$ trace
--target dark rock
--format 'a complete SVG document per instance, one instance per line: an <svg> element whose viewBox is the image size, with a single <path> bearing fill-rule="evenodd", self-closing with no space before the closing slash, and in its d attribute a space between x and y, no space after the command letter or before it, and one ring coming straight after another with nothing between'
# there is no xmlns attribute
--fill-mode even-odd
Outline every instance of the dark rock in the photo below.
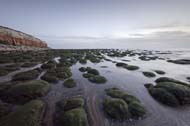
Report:
<svg viewBox="0 0 190 126"><path fill-rule="evenodd" d="M68 79L63 83L65 87L70 88L72 88L76 86L76 83L74 79L70 78L71 79Z"/></svg>
<svg viewBox="0 0 190 126"><path fill-rule="evenodd" d="M142 72L144 76L149 77L153 77L157 76L153 73L151 72L146 71Z"/></svg>
<svg viewBox="0 0 190 126"><path fill-rule="evenodd" d="M0 119L0 126L41 126L41 120L43 116L42 116L45 109L45 103L43 101L39 100L35 100L31 101L20 107L16 109L16 111L9 114Z"/></svg>

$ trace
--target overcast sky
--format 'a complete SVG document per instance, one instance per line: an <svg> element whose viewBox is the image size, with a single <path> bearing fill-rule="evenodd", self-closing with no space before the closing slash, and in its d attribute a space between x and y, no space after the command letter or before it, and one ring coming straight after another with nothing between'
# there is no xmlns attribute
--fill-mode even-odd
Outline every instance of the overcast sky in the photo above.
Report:
<svg viewBox="0 0 190 126"><path fill-rule="evenodd" d="M190 0L0 0L0 25L6 26L12 28L28 33L47 41L50 47L59 48L102 48L100 47L109 48L121 48L133 46L137 48L147 45L151 47L152 46L164 45L169 47L174 44L176 48L190 48Z"/></svg>

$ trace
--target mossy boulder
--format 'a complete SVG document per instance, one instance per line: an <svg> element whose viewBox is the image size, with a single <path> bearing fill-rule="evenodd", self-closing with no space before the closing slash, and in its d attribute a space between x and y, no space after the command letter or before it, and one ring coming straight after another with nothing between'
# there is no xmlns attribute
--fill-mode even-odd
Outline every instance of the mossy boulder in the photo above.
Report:
<svg viewBox="0 0 190 126"><path fill-rule="evenodd" d="M108 98L104 100L103 104L105 112L112 118L115 119L123 120L129 118L129 112L127 103L123 100L121 99L116 99Z"/></svg>
<svg viewBox="0 0 190 126"><path fill-rule="evenodd" d="M117 65L115 66L120 67L124 67L128 65L125 63L119 62L115 64Z"/></svg>
<svg viewBox="0 0 190 126"><path fill-rule="evenodd" d="M90 74L96 75L99 75L99 71L95 69L90 69L86 71Z"/></svg>
<svg viewBox="0 0 190 126"><path fill-rule="evenodd" d="M172 106L178 106L179 104L179 103L175 96L166 90L162 88L149 88L149 92L153 98L154 98L160 102L167 105Z"/></svg>
<svg viewBox="0 0 190 126"><path fill-rule="evenodd" d="M16 111L9 114L0 119L0 126L41 126L41 120L43 116L42 116L45 109L45 103L43 101L39 100L35 100L31 101L20 107L16 109Z"/></svg>
<svg viewBox="0 0 190 126"><path fill-rule="evenodd" d="M80 58L79 63L84 64L88 63L87 62L86 59L81 59Z"/></svg>
<svg viewBox="0 0 190 126"><path fill-rule="evenodd" d="M52 60L48 61L48 62L43 64L41 67L43 69L51 69L55 68L56 64L57 64L55 60Z"/></svg>
<svg viewBox="0 0 190 126"><path fill-rule="evenodd" d="M113 98L118 98L122 99L129 104L129 103L134 102L140 102L137 98L133 96L126 93L126 92L119 90L121 89L115 88L110 88L105 90L107 94L108 95L112 97Z"/></svg>
<svg viewBox="0 0 190 126"><path fill-rule="evenodd" d="M66 79L72 76L72 73L69 67L59 67L55 69L55 74L58 78L62 79Z"/></svg>
<svg viewBox="0 0 190 126"><path fill-rule="evenodd" d="M137 118L142 117L146 114L146 110L139 100L140 99L138 99L134 96L130 95L125 92L120 90L121 89L115 88L110 88L105 90L107 95L108 95L113 98L122 99L128 106L128 112L129 110L128 118Z"/></svg>
<svg viewBox="0 0 190 126"><path fill-rule="evenodd" d="M46 81L50 83L57 83L58 82L58 78L54 75L46 73L42 76L41 75L41 79Z"/></svg>
<svg viewBox="0 0 190 126"><path fill-rule="evenodd" d="M155 86L153 85L146 85L146 86L148 90L151 95L152 96L157 100L164 104L171 106L177 106L179 105L190 104L190 89L189 84L182 82L171 78L163 77L156 80L157 84Z"/></svg>
<svg viewBox="0 0 190 126"><path fill-rule="evenodd" d="M140 102L131 102L128 106L129 111L131 115L131 117L135 118L142 117L146 114L146 110L145 109L141 104Z"/></svg>
<svg viewBox="0 0 190 126"><path fill-rule="evenodd" d="M58 122L61 124L59 125L68 126L87 126L88 124L87 116L84 110L85 109L80 108L76 108L74 109L68 110L70 111L63 112L59 115Z"/></svg>
<svg viewBox="0 0 190 126"><path fill-rule="evenodd" d="M68 79L63 83L65 87L70 88L72 88L76 86L76 83L74 79L70 78L71 79Z"/></svg>
<svg viewBox="0 0 190 126"><path fill-rule="evenodd" d="M163 82L171 82L176 83L190 87L190 85L186 83L172 78L166 77L161 77L155 80L156 83Z"/></svg>
<svg viewBox="0 0 190 126"><path fill-rule="evenodd" d="M4 85L4 89L0 94L0 96L2 100L7 102L10 103L15 103L22 104L27 102L33 99L35 99L42 96L46 95L49 90L49 84L47 82L40 80L33 80L35 81L30 81L17 84L7 86L6 88Z"/></svg>
<svg viewBox="0 0 190 126"><path fill-rule="evenodd" d="M89 78L95 76L95 75L88 73L84 73L83 76L85 78Z"/></svg>
<svg viewBox="0 0 190 126"><path fill-rule="evenodd" d="M154 73L146 71L145 71L143 72L142 72L144 76L151 78L156 76Z"/></svg>
<svg viewBox="0 0 190 126"><path fill-rule="evenodd" d="M104 77L99 75L94 75L96 76L93 76L87 79L91 82L94 83L103 84L101 83L106 83L107 81L108 80Z"/></svg>
<svg viewBox="0 0 190 126"><path fill-rule="evenodd" d="M138 66L132 65L128 65L123 68L126 68L128 70L133 70L131 71L135 70L138 70L140 68Z"/></svg>
<svg viewBox="0 0 190 126"><path fill-rule="evenodd" d="M56 105L59 111L66 111L76 108L82 108L84 105L84 99L80 97L74 97L66 100L62 100L56 103Z"/></svg>
<svg viewBox="0 0 190 126"><path fill-rule="evenodd" d="M79 70L81 72L86 72L87 71L85 67L80 67Z"/></svg>
<svg viewBox="0 0 190 126"><path fill-rule="evenodd" d="M154 70L157 74L164 75L166 73L164 71L160 70Z"/></svg>
<svg viewBox="0 0 190 126"><path fill-rule="evenodd" d="M41 69L33 69L35 70L31 70L24 72L19 73L13 76L12 79L14 81L23 81L36 79L39 75L41 71L39 70Z"/></svg>
<svg viewBox="0 0 190 126"><path fill-rule="evenodd" d="M166 90L170 93L174 95L178 100L180 104L190 104L190 88L186 86L176 83L170 82L159 82L161 83L156 83L158 84L154 87L157 88L162 88Z"/></svg>

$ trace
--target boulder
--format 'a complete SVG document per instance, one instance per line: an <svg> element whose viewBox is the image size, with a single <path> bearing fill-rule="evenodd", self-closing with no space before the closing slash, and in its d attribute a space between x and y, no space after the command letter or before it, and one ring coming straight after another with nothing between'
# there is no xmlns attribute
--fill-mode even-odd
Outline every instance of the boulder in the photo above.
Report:
<svg viewBox="0 0 190 126"><path fill-rule="evenodd" d="M9 114L0 119L0 126L42 126L41 124L41 120L43 116L43 113L45 109L45 103L43 101L39 100L35 100L31 101L16 109L16 111Z"/></svg>

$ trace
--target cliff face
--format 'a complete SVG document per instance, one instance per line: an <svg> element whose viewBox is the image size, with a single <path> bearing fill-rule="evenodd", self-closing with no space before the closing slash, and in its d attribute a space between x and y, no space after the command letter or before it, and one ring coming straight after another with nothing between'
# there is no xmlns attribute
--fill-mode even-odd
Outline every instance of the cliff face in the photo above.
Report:
<svg viewBox="0 0 190 126"><path fill-rule="evenodd" d="M43 41L30 35L26 34L22 32L11 29L6 27L0 26L0 41L6 44L19 46L21 45L25 46L38 47L43 48L47 48L47 46L46 42Z"/></svg>

